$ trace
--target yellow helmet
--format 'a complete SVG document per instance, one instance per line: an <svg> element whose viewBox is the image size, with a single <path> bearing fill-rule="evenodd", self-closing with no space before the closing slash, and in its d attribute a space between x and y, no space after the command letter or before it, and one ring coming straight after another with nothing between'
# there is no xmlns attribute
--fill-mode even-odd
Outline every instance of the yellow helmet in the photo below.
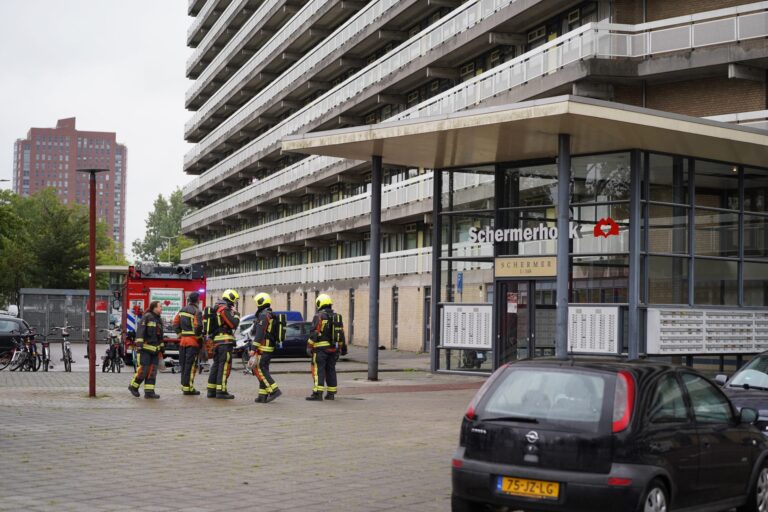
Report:
<svg viewBox="0 0 768 512"><path fill-rule="evenodd" d="M319 309L326 306L331 306L332 304L332 299L326 294L320 294L316 299L316 307Z"/></svg>
<svg viewBox="0 0 768 512"><path fill-rule="evenodd" d="M258 308L261 308L268 305L271 305L271 298L269 294L262 292L254 296L253 298Z"/></svg>
<svg viewBox="0 0 768 512"><path fill-rule="evenodd" d="M232 289L227 289L229 290L224 291L221 297L223 299L229 302L233 303L237 301L240 297L237 291L236 291Z"/></svg>

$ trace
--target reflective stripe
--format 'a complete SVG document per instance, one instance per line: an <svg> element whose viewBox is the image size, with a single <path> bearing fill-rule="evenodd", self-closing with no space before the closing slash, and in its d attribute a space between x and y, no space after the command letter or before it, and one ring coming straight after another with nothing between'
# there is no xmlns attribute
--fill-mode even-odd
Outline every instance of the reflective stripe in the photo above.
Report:
<svg viewBox="0 0 768 512"><path fill-rule="evenodd" d="M258 349L263 352L270 352L270 353L274 351L274 347L269 346L265 345L262 345L258 346Z"/></svg>
<svg viewBox="0 0 768 512"><path fill-rule="evenodd" d="M182 316L194 319L196 317L192 314L188 313L181 311L183 312L178 312L179 316Z"/></svg>
<svg viewBox="0 0 768 512"><path fill-rule="evenodd" d="M148 327L154 327L158 324L155 322L149 321L151 322L146 322L145 326L146 325Z"/></svg>
<svg viewBox="0 0 768 512"><path fill-rule="evenodd" d="M144 390L146 391L150 390L150 391L155 389L155 385L153 384L145 384L144 386Z"/></svg>
<svg viewBox="0 0 768 512"><path fill-rule="evenodd" d="M318 348L325 347L329 347L331 346L331 342L327 341L318 341L313 344L313 347Z"/></svg>
<svg viewBox="0 0 768 512"><path fill-rule="evenodd" d="M181 335L187 335L194 336L195 334L195 332L193 331L181 331Z"/></svg>

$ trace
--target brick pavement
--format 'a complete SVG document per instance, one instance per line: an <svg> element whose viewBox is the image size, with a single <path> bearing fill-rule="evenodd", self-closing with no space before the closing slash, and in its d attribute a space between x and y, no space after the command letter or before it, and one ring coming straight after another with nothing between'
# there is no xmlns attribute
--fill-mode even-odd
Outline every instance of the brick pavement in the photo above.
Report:
<svg viewBox="0 0 768 512"><path fill-rule="evenodd" d="M229 402L181 396L176 375L165 373L158 376L159 402L132 398L126 388L131 374L97 374L99 399L86 398L87 373L12 373L5 371L0 372L0 454L0 510L74 510L215 511L239 509L281 511L440 511L449 509L450 457L456 445L459 421L480 380L415 372L387 373L381 383L367 383L364 374L342 374L337 402L311 403L304 400L311 384L307 375L281 375L278 380L286 395L272 404L255 404L257 379L233 372L230 388L237 398Z"/></svg>

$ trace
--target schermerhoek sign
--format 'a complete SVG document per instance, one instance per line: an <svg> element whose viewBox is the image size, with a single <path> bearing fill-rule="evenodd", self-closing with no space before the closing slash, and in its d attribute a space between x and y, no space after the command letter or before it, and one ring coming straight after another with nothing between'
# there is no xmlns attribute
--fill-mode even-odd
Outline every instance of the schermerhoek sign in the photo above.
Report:
<svg viewBox="0 0 768 512"><path fill-rule="evenodd" d="M501 229L492 229L488 226L481 228L471 227L468 232L470 243L490 243L513 242L557 240L559 235L557 227L541 223L536 227ZM594 236L607 238L619 234L619 226L611 217L600 219L595 225L593 231ZM569 222L569 239L579 239L584 238L579 223Z"/></svg>

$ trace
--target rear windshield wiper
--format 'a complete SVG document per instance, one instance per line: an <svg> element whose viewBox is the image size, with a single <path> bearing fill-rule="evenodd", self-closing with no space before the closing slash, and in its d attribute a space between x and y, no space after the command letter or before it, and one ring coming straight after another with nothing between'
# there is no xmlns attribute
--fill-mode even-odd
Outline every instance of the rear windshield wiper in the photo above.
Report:
<svg viewBox="0 0 768 512"><path fill-rule="evenodd" d="M531 417L519 416L500 416L498 417L491 417L481 418L481 421L505 421L512 422L535 423L540 422L535 418Z"/></svg>

